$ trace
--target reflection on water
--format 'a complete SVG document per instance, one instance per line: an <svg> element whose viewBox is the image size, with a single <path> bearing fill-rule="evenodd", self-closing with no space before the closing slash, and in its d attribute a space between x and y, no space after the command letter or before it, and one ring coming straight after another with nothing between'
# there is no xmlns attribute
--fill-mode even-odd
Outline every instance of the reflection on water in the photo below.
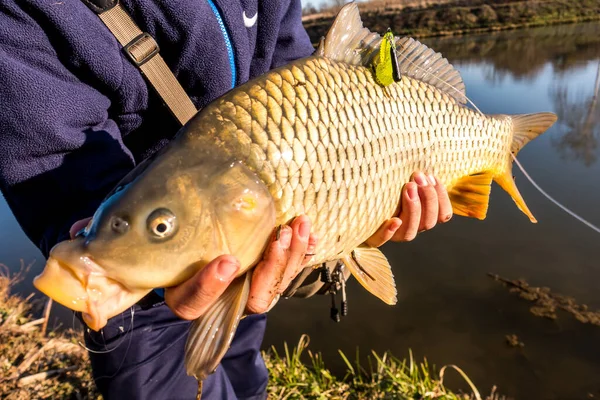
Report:
<svg viewBox="0 0 600 400"><path fill-rule="evenodd" d="M600 108L598 98L600 94L600 63L598 63L597 72L593 92L588 96L580 92L569 97L569 86L563 83L559 86L550 89L550 95L555 105L556 112L563 117L560 122L563 133L561 137L553 141L563 156L580 160L588 167L597 161L598 142L600 134Z"/></svg>
<svg viewBox="0 0 600 400"><path fill-rule="evenodd" d="M531 224L516 208L510 197L494 184L488 217L485 221L459 218L422 235L410 244L387 244L383 250L391 261L399 290L399 303L394 308L384 305L352 281L349 286L349 315L336 324L329 320L329 297L316 297L305 300L283 300L272 310L264 344L296 343L302 332L311 335L311 350L323 352L327 363L339 372L343 367L337 349L353 355L357 346L362 352L391 350L397 356L406 356L410 347L418 358L425 356L434 365L458 364L484 392L495 383L506 394L518 399L582 399L591 394L600 399L600 328L581 324L568 315L560 314L556 322L533 317L528 310L530 304L509 293L485 274L491 272L509 278L525 278L534 286L549 286L554 292L572 296L593 308L600 309L598 235L548 202L515 171L518 187L540 224ZM469 96L484 113L521 113L553 111L559 115L559 123L522 150L519 160L544 189L579 214L600 226L599 150L597 144L600 124L598 100L598 66L600 59L600 23L590 23L463 37L429 39L424 42L443 53L463 74ZM37 271L43 267L40 256L26 239L3 203L0 207L0 260L13 268L19 266L19 258L38 259ZM510 348L505 343L506 334L515 334L525 343L525 348ZM460 381L449 376L452 385L465 387ZM28 294L31 284L21 289Z"/></svg>
<svg viewBox="0 0 600 400"><path fill-rule="evenodd" d="M544 68L550 65L557 76L578 67L586 65L589 61L597 58L600 53L600 24L596 23L564 25L525 30L507 31L491 34L469 36L467 40L463 37L447 37L428 39L423 40L429 46L445 55L454 63L473 63L490 67L486 69L487 77L490 81L501 83L504 78L508 78L516 80L527 80L535 78Z"/></svg>

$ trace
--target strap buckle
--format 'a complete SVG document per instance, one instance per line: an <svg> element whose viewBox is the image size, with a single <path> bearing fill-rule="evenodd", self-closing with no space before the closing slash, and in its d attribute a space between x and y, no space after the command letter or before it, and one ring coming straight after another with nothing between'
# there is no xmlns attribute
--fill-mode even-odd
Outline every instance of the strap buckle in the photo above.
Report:
<svg viewBox="0 0 600 400"><path fill-rule="evenodd" d="M123 50L130 60L138 67L143 65L159 53L160 49L157 43L152 36L144 32L136 37L123 47Z"/></svg>

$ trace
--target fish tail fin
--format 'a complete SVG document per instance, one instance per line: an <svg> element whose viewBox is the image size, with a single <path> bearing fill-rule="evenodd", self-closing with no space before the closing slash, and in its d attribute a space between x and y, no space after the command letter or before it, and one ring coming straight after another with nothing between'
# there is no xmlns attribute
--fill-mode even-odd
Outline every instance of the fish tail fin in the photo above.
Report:
<svg viewBox="0 0 600 400"><path fill-rule="evenodd" d="M510 150L512 157L516 157L519 151L529 142L543 133L553 125L557 121L557 116L553 113L543 112L541 113L515 115L511 116L513 127L513 139ZM528 208L517 188L512 173L512 165L513 161L511 157L508 162L505 171L494 177L494 181L506 191L512 198L515 202L517 206L524 214L528 216L532 223L536 223L537 221Z"/></svg>
<svg viewBox="0 0 600 400"><path fill-rule="evenodd" d="M249 294L251 278L251 271L231 282L225 291L209 309L199 318L192 323L185 349L185 363L187 374L194 377L200 381L204 379L216 369L229 347L246 306Z"/></svg>
<svg viewBox="0 0 600 400"><path fill-rule="evenodd" d="M513 140L511 146L511 153L515 156L526 144L546 131L556 122L557 118L556 114L548 112L541 112L543 113L512 115L511 118L513 126Z"/></svg>
<svg viewBox="0 0 600 400"><path fill-rule="evenodd" d="M462 178L455 182L448 192L453 208L453 214L481 219L485 219L487 213L492 180L501 186L512 197L519 209L529 217L532 222L537 222L523 199L516 186L512 174L512 159L508 159L505 168L500 171L482 171ZM530 141L544 132L556 121L557 117L552 113L539 113L510 116L513 126L513 139L510 150L513 157Z"/></svg>

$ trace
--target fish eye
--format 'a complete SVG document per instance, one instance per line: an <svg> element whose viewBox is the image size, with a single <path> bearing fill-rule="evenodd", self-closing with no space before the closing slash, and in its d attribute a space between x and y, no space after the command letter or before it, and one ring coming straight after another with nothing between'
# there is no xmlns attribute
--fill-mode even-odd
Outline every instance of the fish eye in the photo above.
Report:
<svg viewBox="0 0 600 400"><path fill-rule="evenodd" d="M176 218L174 214L170 211L166 209L162 208L156 210L149 215L147 222L148 229L151 235L157 238L161 239L169 237L176 231Z"/></svg>

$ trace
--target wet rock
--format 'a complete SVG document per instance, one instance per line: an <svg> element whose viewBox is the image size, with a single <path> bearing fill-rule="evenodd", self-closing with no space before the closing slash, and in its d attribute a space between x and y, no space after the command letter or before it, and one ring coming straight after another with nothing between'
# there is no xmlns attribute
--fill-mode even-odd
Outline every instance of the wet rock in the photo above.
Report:
<svg viewBox="0 0 600 400"><path fill-rule="evenodd" d="M556 293L552 293L551 289L547 287L534 287L529 285L525 280L521 279L510 280L495 274L488 273L488 275L505 286L509 288L509 292L517 294L522 298L528 301L536 303L529 309L533 315L554 320L558 318L556 310L560 309L570 314L580 322L600 326L600 310L595 311L591 311L586 304L578 304L576 300L572 297Z"/></svg>
<svg viewBox="0 0 600 400"><path fill-rule="evenodd" d="M524 347L524 343L520 341L516 334L511 334L505 336L507 342L509 346L514 347Z"/></svg>

